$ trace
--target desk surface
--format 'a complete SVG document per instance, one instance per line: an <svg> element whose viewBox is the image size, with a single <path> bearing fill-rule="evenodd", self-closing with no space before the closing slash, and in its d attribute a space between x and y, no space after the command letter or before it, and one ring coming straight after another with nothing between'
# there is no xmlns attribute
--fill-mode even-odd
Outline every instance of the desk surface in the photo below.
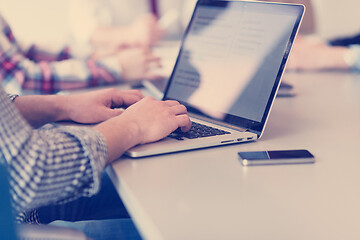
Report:
<svg viewBox="0 0 360 240"><path fill-rule="evenodd" d="M284 79L288 82L294 84L297 96L293 98L276 98L263 138L255 142L134 160L135 159L123 158L113 164L108 170L110 176L140 231L145 239L252 239L287 239L328 239L360 239L360 75L333 72L323 73L285 74ZM292 149L303 148L310 150L316 156L316 163L307 165L287 165L243 167L238 160L237 152L251 150Z"/></svg>

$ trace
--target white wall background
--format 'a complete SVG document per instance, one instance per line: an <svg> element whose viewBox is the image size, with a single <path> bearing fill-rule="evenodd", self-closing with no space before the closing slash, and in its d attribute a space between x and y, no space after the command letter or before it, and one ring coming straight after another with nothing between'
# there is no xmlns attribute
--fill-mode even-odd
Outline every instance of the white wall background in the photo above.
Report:
<svg viewBox="0 0 360 240"><path fill-rule="evenodd" d="M315 10L316 14L317 26L317 31L319 35L325 38L330 38L343 35L347 35L356 33L360 31L360 0L313 0Z"/></svg>
<svg viewBox="0 0 360 240"><path fill-rule="evenodd" d="M68 40L69 36L67 17L67 0L0 0L0 12L6 19L10 25L16 37L24 43L34 42L49 46L57 46L61 45Z"/></svg>
<svg viewBox="0 0 360 240"><path fill-rule="evenodd" d="M0 11L6 18L12 27L16 37L26 43L35 42L43 45L59 47L70 40L70 33L68 29L67 14L67 7L68 1L77 1L75 0L0 0ZM313 0L316 14L317 28L317 32L321 37L328 38L339 36L352 34L360 31L360 0ZM127 0L118 0L122 2Z"/></svg>

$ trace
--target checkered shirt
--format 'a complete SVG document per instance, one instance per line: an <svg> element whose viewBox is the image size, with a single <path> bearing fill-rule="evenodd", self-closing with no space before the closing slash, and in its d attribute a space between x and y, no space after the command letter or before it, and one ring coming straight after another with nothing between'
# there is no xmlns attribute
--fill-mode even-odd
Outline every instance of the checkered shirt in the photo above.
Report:
<svg viewBox="0 0 360 240"><path fill-rule="evenodd" d="M70 201L82 196L90 196L96 193L99 189L101 176L104 169L107 156L107 147L104 137L96 131L87 127L69 127L54 125L47 125L38 129L33 129L24 119L6 94L2 87L0 87L0 163L6 166L9 173L10 191L14 211L21 220L26 221L26 218L37 223L33 209L45 205Z"/></svg>

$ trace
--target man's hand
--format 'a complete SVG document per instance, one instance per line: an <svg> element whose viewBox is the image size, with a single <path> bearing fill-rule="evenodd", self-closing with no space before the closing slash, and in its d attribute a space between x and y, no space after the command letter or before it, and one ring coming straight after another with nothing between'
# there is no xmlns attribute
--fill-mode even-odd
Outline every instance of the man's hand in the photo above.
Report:
<svg viewBox="0 0 360 240"><path fill-rule="evenodd" d="M145 79L152 80L160 79L163 77L154 73L161 68L160 57L154 56L150 48L143 47L127 48L115 48L107 47L105 48L100 48L92 55L92 59L96 60L100 60L107 57L114 57L118 61L119 67L121 71L122 80L126 82L136 81Z"/></svg>
<svg viewBox="0 0 360 240"><path fill-rule="evenodd" d="M142 144L156 141L164 138L179 127L184 131L188 131L191 126L191 122L188 116L185 106L176 101L158 101L151 97L145 97L145 98L127 108L121 115L104 122L94 127L97 130L102 133L106 140L108 147L108 163L110 163L121 156L128 149L138 144Z"/></svg>
<svg viewBox="0 0 360 240"><path fill-rule="evenodd" d="M133 104L143 98L143 95L137 90L120 91L115 89L106 89L102 90L96 91L81 94L60 96L58 95L37 95L21 96L15 99L14 103L28 123L34 127L38 127L51 122L69 120L81 123L98 123L121 114L122 110L112 108L125 108Z"/></svg>
<svg viewBox="0 0 360 240"><path fill-rule="evenodd" d="M136 104L129 107L123 114L122 118L130 119L128 120L137 126L139 133L138 144L142 144L156 141L161 139L165 137L175 130L179 127L185 132L189 130L191 126L191 122L187 114L187 110L185 106L176 101L169 100L165 101L158 101L151 97L147 97Z"/></svg>
<svg viewBox="0 0 360 240"><path fill-rule="evenodd" d="M98 123L109 119L113 117L117 116L123 112L123 110L117 108L126 108L142 99L143 96L139 90L130 90L122 91L112 88L107 89L89 92L81 94L68 95L63 97L62 101L64 112L63 116L59 116L59 120L70 120L81 123Z"/></svg>
<svg viewBox="0 0 360 240"><path fill-rule="evenodd" d="M122 76L125 81L133 81L145 79L153 80L161 78L161 76L156 75L152 73L152 69L153 70L157 68L161 68L160 58L153 55L150 49L146 48L134 48L130 49L126 49L121 51L116 55L118 59L120 66L122 70Z"/></svg>

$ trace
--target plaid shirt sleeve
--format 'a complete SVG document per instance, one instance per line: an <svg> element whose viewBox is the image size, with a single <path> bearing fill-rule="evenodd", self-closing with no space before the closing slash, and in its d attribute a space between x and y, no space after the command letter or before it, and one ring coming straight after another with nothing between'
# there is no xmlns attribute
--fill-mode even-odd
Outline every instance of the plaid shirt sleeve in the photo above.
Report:
<svg viewBox="0 0 360 240"><path fill-rule="evenodd" d="M82 196L90 196L96 193L99 189L101 176L104 169L107 156L107 146L104 138L99 132L87 127L61 127L53 125L48 125L39 129L32 129L22 117L16 108L11 102L2 87L0 89L0 164L4 164L7 168L9 173L10 191L15 212L19 214L40 206L48 204L66 202Z"/></svg>
<svg viewBox="0 0 360 240"><path fill-rule="evenodd" d="M25 57L35 62L46 61L50 62L53 61L61 61L66 60L72 58L69 47L65 47L58 52L54 53L41 49L35 45L32 45L27 51L25 55Z"/></svg>
<svg viewBox="0 0 360 240"><path fill-rule="evenodd" d="M4 86L15 84L19 85L24 89L28 89L32 90L36 93L41 93L45 94L54 93L63 90L88 87L101 85L112 84L121 81L121 69L115 58L111 58L101 61L74 59L68 59L69 53L65 50L59 53L55 59L48 56L43 52L39 52L36 48L31 49L25 54L14 37L12 32L5 20L0 15L0 80ZM53 60L63 60L61 61L51 61ZM47 61L40 60L47 59Z"/></svg>

